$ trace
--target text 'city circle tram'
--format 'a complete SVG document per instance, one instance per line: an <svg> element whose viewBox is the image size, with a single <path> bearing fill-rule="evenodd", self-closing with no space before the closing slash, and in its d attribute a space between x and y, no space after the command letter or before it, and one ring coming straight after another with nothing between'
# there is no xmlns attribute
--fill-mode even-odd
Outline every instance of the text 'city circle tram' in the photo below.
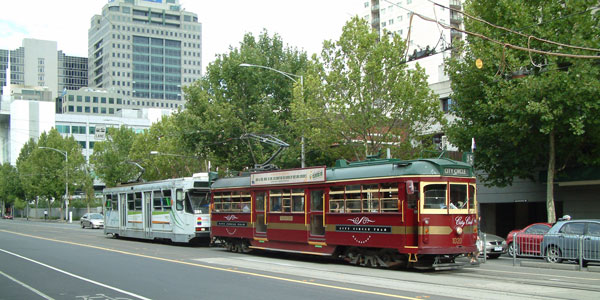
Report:
<svg viewBox="0 0 600 300"><path fill-rule="evenodd" d="M231 251L246 252L256 249L338 257L357 265L376 267L390 267L401 266L422 269L434 269L438 270L459 268L463 265L455 261L456 257L476 251L477 230L476 181L471 164L443 158L410 160L382 159L351 163L339 160L333 168L314 167L253 173L246 176L217 179L211 186L211 235L213 239L222 243Z"/></svg>

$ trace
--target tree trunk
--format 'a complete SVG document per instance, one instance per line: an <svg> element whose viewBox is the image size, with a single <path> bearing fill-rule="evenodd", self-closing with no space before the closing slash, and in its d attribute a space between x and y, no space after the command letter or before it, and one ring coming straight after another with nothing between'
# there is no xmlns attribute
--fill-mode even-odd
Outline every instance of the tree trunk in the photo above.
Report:
<svg viewBox="0 0 600 300"><path fill-rule="evenodd" d="M547 206L547 217L548 223L555 223L556 219L555 206L553 194L554 188L555 161L555 141L554 130L551 130L549 137L549 158L547 174L547 198L546 202Z"/></svg>

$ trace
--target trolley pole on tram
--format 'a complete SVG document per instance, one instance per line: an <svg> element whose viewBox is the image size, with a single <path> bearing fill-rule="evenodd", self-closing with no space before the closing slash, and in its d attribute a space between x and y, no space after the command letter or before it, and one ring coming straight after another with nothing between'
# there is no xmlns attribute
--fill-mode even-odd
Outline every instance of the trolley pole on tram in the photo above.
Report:
<svg viewBox="0 0 600 300"><path fill-rule="evenodd" d="M278 70L270 67L259 65L250 64L246 63L243 63L238 66L243 67L250 67L261 68L276 72L282 75L296 83L299 81L294 78L299 78L299 80L301 87L301 94L303 97L303 76L290 73ZM304 134L302 134L301 137L301 168L305 168L305 141Z"/></svg>

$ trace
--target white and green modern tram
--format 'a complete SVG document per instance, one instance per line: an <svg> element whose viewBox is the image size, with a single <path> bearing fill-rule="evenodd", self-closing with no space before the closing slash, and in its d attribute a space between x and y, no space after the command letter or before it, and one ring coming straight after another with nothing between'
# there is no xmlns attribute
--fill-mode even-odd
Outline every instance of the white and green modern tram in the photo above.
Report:
<svg viewBox="0 0 600 300"><path fill-rule="evenodd" d="M104 234L111 234L116 237L127 237L145 239L166 239L175 242L191 242L210 238L210 214L209 210L211 173L198 173L191 177L171 179L151 182L127 184L116 187L104 189L105 221Z"/></svg>

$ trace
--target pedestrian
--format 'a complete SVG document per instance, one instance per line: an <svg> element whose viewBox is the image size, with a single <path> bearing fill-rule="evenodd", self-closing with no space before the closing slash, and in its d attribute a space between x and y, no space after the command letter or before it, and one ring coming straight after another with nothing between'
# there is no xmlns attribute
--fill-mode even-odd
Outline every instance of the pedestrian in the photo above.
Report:
<svg viewBox="0 0 600 300"><path fill-rule="evenodd" d="M47 220L48 216L48 211L46 210L44 210L44 219Z"/></svg>

